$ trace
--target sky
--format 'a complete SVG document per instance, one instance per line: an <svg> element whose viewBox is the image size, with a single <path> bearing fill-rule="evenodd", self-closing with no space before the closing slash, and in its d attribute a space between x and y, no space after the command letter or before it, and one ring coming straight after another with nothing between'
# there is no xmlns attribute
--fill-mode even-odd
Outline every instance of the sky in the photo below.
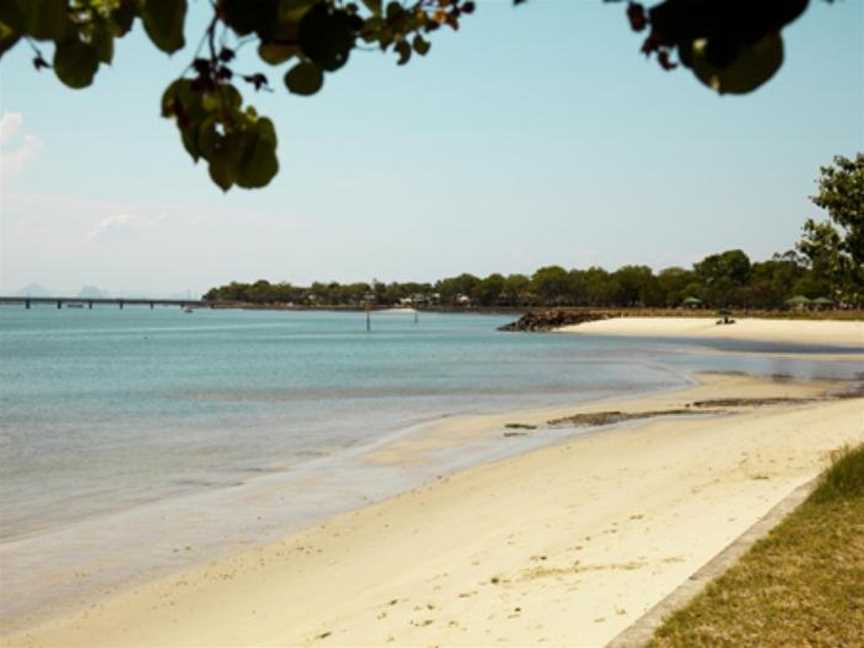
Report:
<svg viewBox="0 0 864 648"><path fill-rule="evenodd" d="M140 25L116 44L114 64L101 68L93 86L80 92L63 87L50 70L34 71L31 50L22 42L0 61L0 296L36 283L59 295L73 294L88 284L116 294L198 294L225 282L265 279L303 285L315 281L429 281L461 273L530 273L542 265L618 267L625 264L686 267L710 253L739 247L756 260L793 247L805 218L822 216L806 197L814 191L819 166L864 149L864 2L847 0L832 4L813 0L804 16L784 30L785 65L769 83L748 96L716 96L685 70L665 72L638 52L643 36L629 31L622 5L590 0L534 0L515 9L508 0L481 0L458 32L436 31L428 56L399 68L393 55L357 51L314 97L290 96L280 81L285 70L242 56L237 69L266 72L276 92L257 94L243 87L245 98L276 123L281 171L266 189L220 191L182 149L175 125L158 114L162 90L189 64L209 11L208 2L192 0L185 49L169 58L150 44Z"/></svg>

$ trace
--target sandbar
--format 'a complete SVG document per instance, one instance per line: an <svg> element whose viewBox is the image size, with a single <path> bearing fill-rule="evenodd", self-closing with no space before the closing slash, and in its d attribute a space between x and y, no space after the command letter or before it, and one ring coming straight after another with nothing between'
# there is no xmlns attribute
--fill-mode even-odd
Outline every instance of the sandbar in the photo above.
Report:
<svg viewBox="0 0 864 648"><path fill-rule="evenodd" d="M618 317L559 328L563 332L584 335L595 335L737 340L800 345L826 346L864 350L864 321L840 320L795 320L742 318L730 325L718 325L715 317Z"/></svg>

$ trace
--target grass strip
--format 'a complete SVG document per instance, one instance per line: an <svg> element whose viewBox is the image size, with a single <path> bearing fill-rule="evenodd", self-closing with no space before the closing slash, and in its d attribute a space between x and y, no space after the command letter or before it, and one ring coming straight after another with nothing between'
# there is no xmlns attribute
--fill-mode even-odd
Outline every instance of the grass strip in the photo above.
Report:
<svg viewBox="0 0 864 648"><path fill-rule="evenodd" d="M810 497L718 579L713 582L686 607L670 615L656 632L649 647L740 646L864 646L864 445L839 451Z"/></svg>

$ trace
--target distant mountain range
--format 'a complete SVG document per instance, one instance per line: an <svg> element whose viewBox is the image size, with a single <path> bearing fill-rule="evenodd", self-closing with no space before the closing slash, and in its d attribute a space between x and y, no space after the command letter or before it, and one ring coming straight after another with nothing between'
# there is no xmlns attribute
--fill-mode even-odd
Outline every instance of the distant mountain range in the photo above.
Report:
<svg viewBox="0 0 864 648"><path fill-rule="evenodd" d="M15 296L30 297L48 297L53 296L50 290L47 289L39 284L34 283L30 283L15 293Z"/></svg>
<svg viewBox="0 0 864 648"><path fill-rule="evenodd" d="M113 296L107 291L105 291L95 286L83 286L77 295L77 297L98 299L101 298L107 298Z"/></svg>
<svg viewBox="0 0 864 648"><path fill-rule="evenodd" d="M53 290L37 283L29 283L11 296L22 297L78 297L84 299L95 299L116 297L134 298L175 299L179 300L188 299L197 299L201 297L190 291L186 291L171 293L152 293L140 290L119 291L115 292L102 289L96 286L88 285L83 286L77 293L67 290Z"/></svg>

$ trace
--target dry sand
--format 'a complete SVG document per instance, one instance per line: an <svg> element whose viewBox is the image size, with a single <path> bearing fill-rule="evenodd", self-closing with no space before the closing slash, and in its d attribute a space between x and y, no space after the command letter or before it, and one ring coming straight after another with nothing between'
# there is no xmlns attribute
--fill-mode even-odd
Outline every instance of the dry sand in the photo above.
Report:
<svg viewBox="0 0 864 648"><path fill-rule="evenodd" d="M864 400L859 398L764 407L745 407L721 416L651 418L640 424L586 434L522 456L476 467L289 537L284 541L111 597L78 614L61 618L5 641L4 646L148 647L195 646L516 645L594 646L607 642L737 537L782 498L823 469L830 451L846 443L864 441ZM627 411L680 408L697 399L745 397L810 397L823 393L827 384L773 382L746 377L709 375L695 388L636 400L573 407L567 413L617 409ZM423 443L403 441L381 450L374 461L421 461L425 452L495 430L500 436L504 417L477 417L446 422ZM516 421L536 424L553 415L549 412L521 412Z"/></svg>
<svg viewBox="0 0 864 648"><path fill-rule="evenodd" d="M560 330L564 332L589 335L614 335L648 337L707 338L825 346L850 347L864 350L864 321L812 320L737 319L733 325L717 325L715 317L622 317L564 327Z"/></svg>

